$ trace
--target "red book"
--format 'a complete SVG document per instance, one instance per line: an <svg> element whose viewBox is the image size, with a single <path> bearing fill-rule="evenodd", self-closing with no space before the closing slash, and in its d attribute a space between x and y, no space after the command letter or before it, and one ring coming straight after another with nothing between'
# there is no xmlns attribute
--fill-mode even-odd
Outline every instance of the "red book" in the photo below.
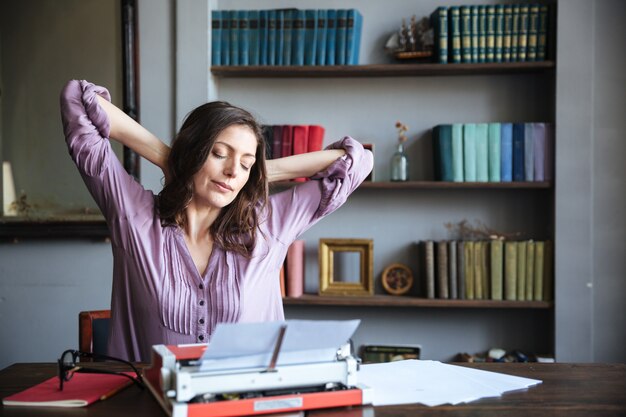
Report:
<svg viewBox="0 0 626 417"><path fill-rule="evenodd" d="M280 158L282 155L282 125L273 125L273 129L272 152L272 159Z"/></svg>
<svg viewBox="0 0 626 417"><path fill-rule="evenodd" d="M294 125L293 128L293 133L292 154L295 155L300 154L307 153L308 145L308 138L309 126L305 125ZM294 178L293 181L300 182L304 182L308 180L304 176L299 178Z"/></svg>
<svg viewBox="0 0 626 417"><path fill-rule="evenodd" d="M57 407L84 407L99 400L103 400L122 390L133 382L124 376L108 374L84 373L75 373L70 381L64 383L63 392L59 388L59 377L53 377L43 382L25 390L2 399L4 406L34 406Z"/></svg>
<svg viewBox="0 0 626 417"><path fill-rule="evenodd" d="M299 297L303 295L304 281L304 240L296 240L289 246L287 254L287 295L290 297Z"/></svg>
<svg viewBox="0 0 626 417"><path fill-rule="evenodd" d="M283 299L286 295L285 284L285 269L284 265L282 265L280 271L279 275L280 285L281 296Z"/></svg>
<svg viewBox="0 0 626 417"><path fill-rule="evenodd" d="M292 156L292 146L293 138L292 134L293 132L293 125L282 125L282 142L281 157Z"/></svg>
<svg viewBox="0 0 626 417"><path fill-rule="evenodd" d="M323 149L323 142L325 130L323 126L317 125L310 125L308 131L308 137L307 152L319 151Z"/></svg>

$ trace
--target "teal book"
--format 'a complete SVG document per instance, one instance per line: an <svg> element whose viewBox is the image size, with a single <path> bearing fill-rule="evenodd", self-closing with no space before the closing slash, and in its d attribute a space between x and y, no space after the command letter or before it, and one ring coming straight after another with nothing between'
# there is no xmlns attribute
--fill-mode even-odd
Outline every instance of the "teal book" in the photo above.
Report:
<svg viewBox="0 0 626 417"><path fill-rule="evenodd" d="M345 61L346 65L358 65L359 59L360 45L362 25L363 18L361 13L355 9L349 9L347 13L346 45L346 54Z"/></svg>
<svg viewBox="0 0 626 417"><path fill-rule="evenodd" d="M503 62L503 50L504 28L504 5L499 4L495 6L495 37L494 58L494 62Z"/></svg>
<svg viewBox="0 0 626 417"><path fill-rule="evenodd" d="M234 10L230 12L230 65L236 66L240 65L239 58L240 55L239 50L239 35L240 31L239 26L239 11Z"/></svg>
<svg viewBox="0 0 626 417"><path fill-rule="evenodd" d="M348 13L347 9L337 9L336 28L337 26L336 33L335 58L335 65L345 65L346 63L345 59L346 53L347 24Z"/></svg>
<svg viewBox="0 0 626 417"><path fill-rule="evenodd" d="M477 6L470 6L471 44L471 63L478 63L479 34L479 7Z"/></svg>
<svg viewBox="0 0 626 417"><path fill-rule="evenodd" d="M267 54L268 56L268 10L260 10L259 13L259 65L263 66L268 65Z"/></svg>
<svg viewBox="0 0 626 417"><path fill-rule="evenodd" d="M488 173L488 123L477 123L475 131L476 153L476 182L488 182L489 178Z"/></svg>
<svg viewBox="0 0 626 417"><path fill-rule="evenodd" d="M440 6L431 14L430 19L434 34L435 55L436 61L441 64L446 64L448 61L448 8L444 6Z"/></svg>
<svg viewBox="0 0 626 417"><path fill-rule="evenodd" d="M291 65L300 66L304 65L305 61L305 49L306 25L306 20L307 18L305 10L297 10L293 12L292 35L292 48ZM311 29L314 30L314 25ZM313 55L314 51L312 51Z"/></svg>
<svg viewBox="0 0 626 417"><path fill-rule="evenodd" d="M248 20L249 32L249 65L256 66L260 65L260 10L250 10L248 13L249 22Z"/></svg>
<svg viewBox="0 0 626 417"><path fill-rule="evenodd" d="M486 33L486 62L494 62L495 58L495 42L496 20L495 16L496 12L496 7L493 5L489 5L487 8L487 13L486 20L487 18Z"/></svg>
<svg viewBox="0 0 626 417"><path fill-rule="evenodd" d="M435 181L444 181L449 182L453 181L452 146L452 126L448 124L434 126L432 134L433 138L435 177Z"/></svg>
<svg viewBox="0 0 626 417"><path fill-rule="evenodd" d="M515 62L518 61L518 48L519 26L519 4L515 4L510 8L512 9L511 18L512 19L511 24L511 62Z"/></svg>
<svg viewBox="0 0 626 417"><path fill-rule="evenodd" d="M482 63L486 62L487 35L487 6L482 5L478 7L478 62Z"/></svg>
<svg viewBox="0 0 626 417"><path fill-rule="evenodd" d="M337 23L337 10L331 9L327 11L327 29L326 40L327 38L326 47L326 65L332 66L336 65L336 59L335 61L336 51Z"/></svg>
<svg viewBox="0 0 626 417"><path fill-rule="evenodd" d="M460 6L460 20L461 42L461 61L464 63L471 63L471 38L472 34L471 27L471 10L470 6Z"/></svg>
<svg viewBox="0 0 626 417"><path fill-rule="evenodd" d="M282 47L283 57L281 65L288 66L292 65L292 56L294 33L293 29L296 16L296 11L291 9L283 11L282 34L282 39L283 43Z"/></svg>
<svg viewBox="0 0 626 417"><path fill-rule="evenodd" d="M464 180L463 150L463 125L459 123L452 124L452 181L457 182L463 182Z"/></svg>
<svg viewBox="0 0 626 417"><path fill-rule="evenodd" d="M504 5L504 23L503 34L502 57L502 62L511 62L511 45L512 23L512 5Z"/></svg>
<svg viewBox="0 0 626 417"><path fill-rule="evenodd" d="M284 65L284 20L285 20L284 16L285 10L276 10L276 20L275 43L275 65L280 66Z"/></svg>
<svg viewBox="0 0 626 417"><path fill-rule="evenodd" d="M231 64L230 61L230 15L231 11L223 10L222 12L221 25L221 65L227 66Z"/></svg>
<svg viewBox="0 0 626 417"><path fill-rule="evenodd" d="M454 63L461 63L461 38L460 15L460 8L457 6L450 7L448 12L449 30L448 34L449 42L449 62Z"/></svg>
<svg viewBox="0 0 626 417"><path fill-rule="evenodd" d="M239 34L239 65L245 66L249 66L250 42L249 19L248 10L238 10Z"/></svg>
<svg viewBox="0 0 626 417"><path fill-rule="evenodd" d="M476 182L477 178L476 165L476 124L471 123L463 124L463 152L464 156L463 160L464 164L464 180L467 182Z"/></svg>
<svg viewBox="0 0 626 417"><path fill-rule="evenodd" d="M501 123L488 123L488 170L489 182L501 182L501 130L502 128Z"/></svg>
<svg viewBox="0 0 626 417"><path fill-rule="evenodd" d="M501 182L511 182L513 178L513 154L512 131L512 123L501 123L500 146L501 148L500 163L501 168L500 177Z"/></svg>
<svg viewBox="0 0 626 417"><path fill-rule="evenodd" d="M519 17L518 36L518 40L517 55L518 61L522 62L527 61L527 43L528 39L529 17L529 7L525 4L521 4L519 8Z"/></svg>
<svg viewBox="0 0 626 417"><path fill-rule="evenodd" d="M316 56L315 61L312 65L326 65L326 40L327 32L326 28L327 24L327 10L320 9L316 12L318 13L317 19L316 42Z"/></svg>
<svg viewBox="0 0 626 417"><path fill-rule="evenodd" d="M303 46L304 58L304 65L315 65L317 54L317 48L318 44L317 40L318 32L318 11L314 9L309 9L305 11L304 40Z"/></svg>
<svg viewBox="0 0 626 417"><path fill-rule="evenodd" d="M221 37L222 33L221 29L222 11L218 10L212 10L211 13L211 66L217 66L221 65Z"/></svg>
<svg viewBox="0 0 626 417"><path fill-rule="evenodd" d="M277 60L276 59L276 40L277 10L269 10L268 13L268 22L267 20L268 28L267 55L267 65L273 66L276 65Z"/></svg>
<svg viewBox="0 0 626 417"><path fill-rule="evenodd" d="M525 123L524 126L524 181L534 181L534 139L533 135L534 127L534 123Z"/></svg>
<svg viewBox="0 0 626 417"><path fill-rule="evenodd" d="M537 59L538 36L539 24L539 10L540 8L538 4L531 4L529 7L529 15L528 19L529 23L528 29L527 48L527 61L536 61Z"/></svg>
<svg viewBox="0 0 626 417"><path fill-rule="evenodd" d="M539 24L538 33L537 56L537 61L544 61L546 58L547 45L548 23L548 5L541 5L539 11Z"/></svg>

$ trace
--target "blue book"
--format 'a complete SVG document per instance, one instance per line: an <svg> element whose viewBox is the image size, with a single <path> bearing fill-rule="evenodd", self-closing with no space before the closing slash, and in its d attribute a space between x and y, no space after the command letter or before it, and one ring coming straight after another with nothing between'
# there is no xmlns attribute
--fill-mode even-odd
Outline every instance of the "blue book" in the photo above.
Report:
<svg viewBox="0 0 626 417"><path fill-rule="evenodd" d="M461 43L461 61L464 63L471 63L471 39L472 35L471 20L471 6L460 6L460 21Z"/></svg>
<svg viewBox="0 0 626 417"><path fill-rule="evenodd" d="M292 54L291 65L303 66L305 62L305 48L306 24L306 14L305 10L298 10L294 12L294 16L292 34Z"/></svg>
<svg viewBox="0 0 626 417"><path fill-rule="evenodd" d="M345 61L346 65L358 65L362 22L362 15L357 9L349 9L347 16L346 43L346 54Z"/></svg>
<svg viewBox="0 0 626 417"><path fill-rule="evenodd" d="M433 137L434 162L435 172L435 180L449 182L453 181L452 143L452 125L446 124L434 126L432 133Z"/></svg>
<svg viewBox="0 0 626 417"><path fill-rule="evenodd" d="M460 8L457 6L452 6L449 8L448 21L449 25L448 28L449 32L448 36L449 42L449 62L456 63L461 63L461 37L460 14Z"/></svg>
<svg viewBox="0 0 626 417"><path fill-rule="evenodd" d="M534 144L533 129L534 131L533 123L524 123L524 169L525 167L524 175L525 181L534 181Z"/></svg>
<svg viewBox="0 0 626 417"><path fill-rule="evenodd" d="M502 128L500 123L489 123L488 128L488 160L489 182L501 182L501 130Z"/></svg>
<svg viewBox="0 0 626 417"><path fill-rule="evenodd" d="M272 66L277 65L276 55L277 56L276 48L277 40L276 32L277 32L276 26L277 26L277 10L268 10L268 20L267 22L268 26L267 59L267 65Z"/></svg>
<svg viewBox="0 0 626 417"><path fill-rule="evenodd" d="M249 65L250 45L249 17L247 10L238 10L239 32L239 65L245 66Z"/></svg>
<svg viewBox="0 0 626 417"><path fill-rule="evenodd" d="M326 64L331 66L336 65L335 54L336 56L336 51L335 44L336 46L337 28L337 10L331 9L327 11L327 25L326 36L327 40L326 45Z"/></svg>
<svg viewBox="0 0 626 417"><path fill-rule="evenodd" d="M268 10L260 10L259 13L259 65L268 65Z"/></svg>
<svg viewBox="0 0 626 417"><path fill-rule="evenodd" d="M315 65L317 53L317 49L318 11L313 9L304 10L305 17L303 49L304 55L304 65Z"/></svg>
<svg viewBox="0 0 626 417"><path fill-rule="evenodd" d="M478 63L479 34L479 6L470 6L471 28L471 63Z"/></svg>
<svg viewBox="0 0 626 417"><path fill-rule="evenodd" d="M284 65L284 57L283 53L284 45L284 32L283 28L284 20L284 10L277 10L276 14L276 18L275 51L275 65L280 66Z"/></svg>
<svg viewBox="0 0 626 417"><path fill-rule="evenodd" d="M318 13L317 19L316 42L316 55L315 62L311 65L326 65L326 53L327 31L327 10L321 10L321 9L317 11Z"/></svg>
<svg viewBox="0 0 626 417"><path fill-rule="evenodd" d="M293 28L296 15L295 10L284 10L283 13L283 22L282 26L283 30L283 58L282 65L288 66L292 64L293 35Z"/></svg>
<svg viewBox="0 0 626 417"><path fill-rule="evenodd" d="M513 173L513 160L512 137L512 123L501 123L501 145L500 168L501 166L500 179L503 182L511 182Z"/></svg>
<svg viewBox="0 0 626 417"><path fill-rule="evenodd" d="M221 33L222 35L221 26L222 12L219 10L213 10L211 13L211 66L217 66L221 65Z"/></svg>
<svg viewBox="0 0 626 417"><path fill-rule="evenodd" d="M239 11L230 11L230 28L231 26L230 35L230 64L236 66L240 65L239 58L239 32L240 34L239 25Z"/></svg>
<svg viewBox="0 0 626 417"><path fill-rule="evenodd" d="M335 65L345 65L346 48L347 26L347 9L337 9L336 28L336 34L335 57Z"/></svg>
<svg viewBox="0 0 626 417"><path fill-rule="evenodd" d="M448 8L444 6L440 6L431 14L430 19L434 34L434 43L436 58L436 63L445 64L448 62Z"/></svg>
<svg viewBox="0 0 626 417"><path fill-rule="evenodd" d="M464 182L463 145L463 125L459 123L454 123L456 124L452 124L452 174L453 178L452 181L457 182Z"/></svg>
<svg viewBox="0 0 626 417"><path fill-rule="evenodd" d="M258 66L260 63L260 10L250 10L248 13L249 22L248 20L249 32L249 65Z"/></svg>
<svg viewBox="0 0 626 417"><path fill-rule="evenodd" d="M512 147L513 169L513 181L525 181L525 163L524 144L525 140L524 135L524 123L514 123L512 127Z"/></svg>
<svg viewBox="0 0 626 417"><path fill-rule="evenodd" d="M488 167L488 127L487 123L477 123L476 128L476 181L481 182L489 182Z"/></svg>
<svg viewBox="0 0 626 417"><path fill-rule="evenodd" d="M221 28L222 35L221 36L221 65L227 66L231 64L230 59L230 22L230 11L222 11Z"/></svg>
<svg viewBox="0 0 626 417"><path fill-rule="evenodd" d="M476 176L476 124L471 123L463 124L463 137L464 167L464 180L467 182L475 182L477 177Z"/></svg>
<svg viewBox="0 0 626 417"><path fill-rule="evenodd" d="M487 34L487 6L482 5L478 7L478 62L482 63L486 62Z"/></svg>

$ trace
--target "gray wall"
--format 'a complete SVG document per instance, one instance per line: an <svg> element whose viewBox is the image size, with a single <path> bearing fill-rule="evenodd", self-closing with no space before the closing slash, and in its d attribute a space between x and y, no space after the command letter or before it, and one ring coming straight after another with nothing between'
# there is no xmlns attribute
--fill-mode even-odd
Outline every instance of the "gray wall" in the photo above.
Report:
<svg viewBox="0 0 626 417"><path fill-rule="evenodd" d="M625 153L623 141L617 139L617 131L624 131L624 93L613 86L623 86L625 66L621 38L609 31L625 32L618 24L604 24L611 19L624 18L624 8L618 0L559 2L556 120L558 133L556 215L557 302L554 331L551 312L489 310L337 308L287 307L288 318L363 318L355 343L420 343L424 348L424 358L446 360L460 349L472 353L496 346L549 351L555 348L559 361L626 361L622 348L625 334L623 298L626 292L623 240L624 231L624 165L618 158ZM409 125L414 155L426 149L424 134L430 125L451 121L444 110L460 121L554 120L551 99L540 92L550 81L540 77L529 85L525 76L334 80L215 80L206 73L207 54L182 47L185 39L193 39L206 51L205 43L192 35L207 33L198 16L206 11L205 1L140 0L141 122L167 141L185 112L207 98L223 98L251 108L267 123L321 123L327 127L327 142L346 133L376 144L376 175L379 180L387 178L386 165L395 137L393 125L398 118ZM77 311L108 307L110 294L111 256L107 243L79 241L43 242L0 244L0 368L16 361L53 361L64 348L76 346ZM364 190L356 193L346 206L307 233L307 289L314 290L317 284L316 248L319 237L374 237L376 277L390 261L400 261L413 266L411 243L425 237L446 238L443 222L491 218L490 227L515 230L530 227L535 235L543 234L550 221L542 204L534 192L409 192ZM384 30L393 30L397 20L418 8L409 0L386 3L383 10L373 2L316 2L313 8L358 6L374 29L365 32L364 45L381 45ZM145 162L142 182L149 188L159 190L161 173ZM278 7L289 2L255 3L239 1L235 8ZM363 62L383 62L383 54L362 50ZM415 177L427 176L428 169L420 158L411 171ZM437 2L420 2L419 13L429 13ZM593 52L594 59L581 59L582 46ZM175 37L176 20L184 22L187 15L194 24L179 26ZM592 15L593 36L579 28L588 26ZM233 2L220 1L220 8L233 7ZM509 98L522 97L517 105ZM49 117L58 120L56 109Z"/></svg>

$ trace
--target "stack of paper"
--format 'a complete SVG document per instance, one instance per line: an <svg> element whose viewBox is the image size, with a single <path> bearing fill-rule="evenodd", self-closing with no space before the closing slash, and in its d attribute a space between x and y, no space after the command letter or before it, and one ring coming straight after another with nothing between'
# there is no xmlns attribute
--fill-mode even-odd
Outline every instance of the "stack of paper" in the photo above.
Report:
<svg viewBox="0 0 626 417"><path fill-rule="evenodd" d="M401 361L377 364L361 365L358 378L360 384L373 388L373 405L377 406L416 403L421 403L428 406L435 406L445 404L456 404L473 401L482 398L499 396L504 393L510 391L524 389L542 382L538 380L485 371L459 366L445 364L436 361L418 360Z"/></svg>

